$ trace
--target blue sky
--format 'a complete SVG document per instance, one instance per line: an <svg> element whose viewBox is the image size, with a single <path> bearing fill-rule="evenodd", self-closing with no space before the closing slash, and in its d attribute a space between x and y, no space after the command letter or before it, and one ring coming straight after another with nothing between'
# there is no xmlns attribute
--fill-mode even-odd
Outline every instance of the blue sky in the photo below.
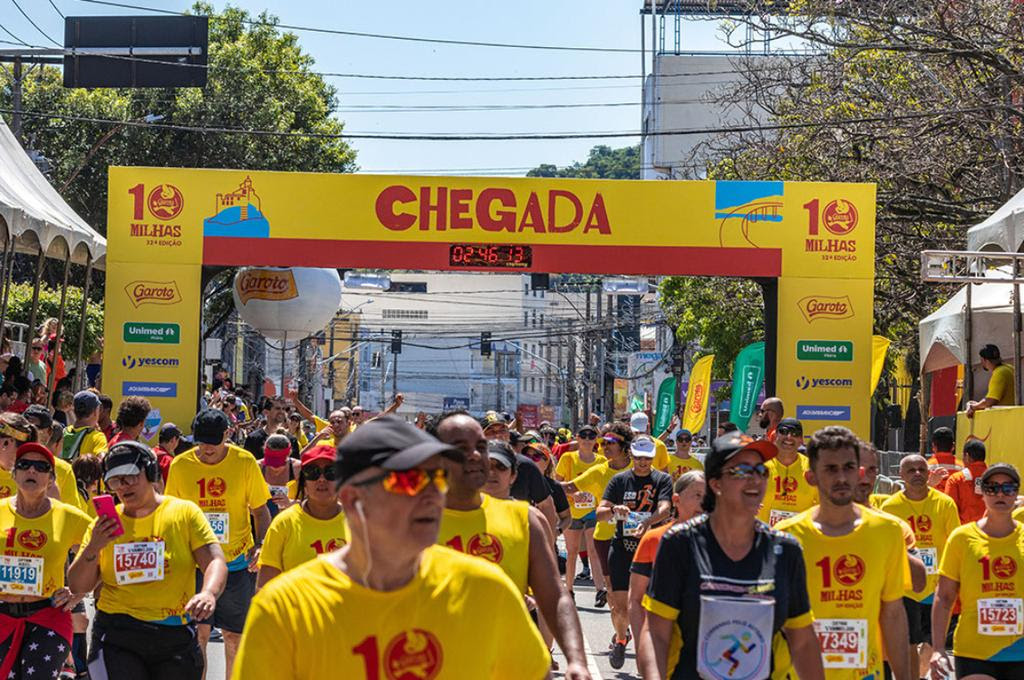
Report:
<svg viewBox="0 0 1024 680"><path fill-rule="evenodd" d="M349 132L450 133L633 131L639 128L640 78L626 80L481 83L395 81L330 78L339 91L339 115ZM385 3L315 0L236 0L232 3L255 14L265 9L287 24L436 38L496 42L640 49L640 0L519 0L501 3L446 0L395 0ZM297 30L302 48L316 59L316 70L395 75L450 76L533 76L639 74L642 62L639 53L570 52L442 45L339 36ZM353 140L362 171L518 175L541 163L567 164L585 158L590 147L600 142L619 147L638 141L638 137L605 140L419 142L411 141ZM590 103L626 103L602 108L442 112L365 112L345 109L370 106L506 106ZM48 44L20 13L11 0L0 0L0 23L30 44ZM64 23L48 0L17 0L42 29L60 41ZM65 15L142 13L72 0L52 0ZM694 26L684 38L689 49L721 48L710 25ZM189 8L191 1L124 0L130 4L178 10Z"/></svg>

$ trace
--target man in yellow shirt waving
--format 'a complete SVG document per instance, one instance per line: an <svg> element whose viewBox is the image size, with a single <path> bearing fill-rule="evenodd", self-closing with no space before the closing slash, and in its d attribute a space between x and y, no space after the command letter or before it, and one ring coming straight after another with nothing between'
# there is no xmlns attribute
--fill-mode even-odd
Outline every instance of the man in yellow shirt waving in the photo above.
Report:
<svg viewBox="0 0 1024 680"><path fill-rule="evenodd" d="M462 460L461 452L396 417L386 416L367 422L339 443L337 464L340 502L351 528L349 545L321 556L275 578L254 599L232 677L236 680L287 680L341 678L364 680L390 678L458 678L539 680L547 674L551 659L537 629L530 620L520 593L496 565L437 544L447 485L444 459Z"/></svg>
<svg viewBox="0 0 1024 680"><path fill-rule="evenodd" d="M979 352L983 369L992 373L985 398L980 401L970 401L965 415L972 418L976 411L982 410L995 406L1011 406L1016 404L1014 368L1002 362L999 348L992 344L986 344Z"/></svg>

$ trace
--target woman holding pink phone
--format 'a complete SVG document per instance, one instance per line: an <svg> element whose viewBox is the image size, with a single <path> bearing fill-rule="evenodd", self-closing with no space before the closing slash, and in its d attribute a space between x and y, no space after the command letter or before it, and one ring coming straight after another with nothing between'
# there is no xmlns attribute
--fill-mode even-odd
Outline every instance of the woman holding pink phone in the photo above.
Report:
<svg viewBox="0 0 1024 680"><path fill-rule="evenodd" d="M194 621L210 616L226 581L227 569L222 550L203 512L194 503L156 493L155 483L161 478L157 459L148 446L136 441L123 441L111 447L103 461L105 485L122 500L112 515L102 496L96 497L98 518L86 532L82 547L69 571L68 580L74 593L87 593L101 583L89 654L89 668L93 676L135 680L163 677L200 680L204 666ZM204 574L200 592L196 593L196 568Z"/></svg>
<svg viewBox="0 0 1024 680"><path fill-rule="evenodd" d="M0 640L0 677L58 677L71 648L73 632L71 610L85 595L74 595L65 585L65 571L68 553L80 544L91 520L85 513L74 507L48 497L47 490L55 480L54 455L44 445L28 441L17 448L12 474L17 490L14 496L0 501Z"/></svg>

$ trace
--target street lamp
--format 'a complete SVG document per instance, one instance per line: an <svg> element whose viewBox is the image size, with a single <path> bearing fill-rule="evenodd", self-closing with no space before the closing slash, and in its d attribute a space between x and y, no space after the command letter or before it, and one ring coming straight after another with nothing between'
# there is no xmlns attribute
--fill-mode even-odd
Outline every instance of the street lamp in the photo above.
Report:
<svg viewBox="0 0 1024 680"><path fill-rule="evenodd" d="M390 289L391 285L390 275L384 273L362 272L346 271L344 274L344 287L354 289L360 289L386 291Z"/></svg>

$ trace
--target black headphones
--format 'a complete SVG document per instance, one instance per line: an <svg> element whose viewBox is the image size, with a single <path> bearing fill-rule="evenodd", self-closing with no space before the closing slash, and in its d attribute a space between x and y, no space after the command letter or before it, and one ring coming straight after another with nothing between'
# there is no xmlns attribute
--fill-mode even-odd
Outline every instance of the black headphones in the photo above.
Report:
<svg viewBox="0 0 1024 680"><path fill-rule="evenodd" d="M111 468L110 462L112 458L122 452L132 452L136 454L135 464L142 469L148 481L154 484L160 477L160 471L156 456L148 446L140 442L128 440L117 443L109 450L104 458L104 477Z"/></svg>

